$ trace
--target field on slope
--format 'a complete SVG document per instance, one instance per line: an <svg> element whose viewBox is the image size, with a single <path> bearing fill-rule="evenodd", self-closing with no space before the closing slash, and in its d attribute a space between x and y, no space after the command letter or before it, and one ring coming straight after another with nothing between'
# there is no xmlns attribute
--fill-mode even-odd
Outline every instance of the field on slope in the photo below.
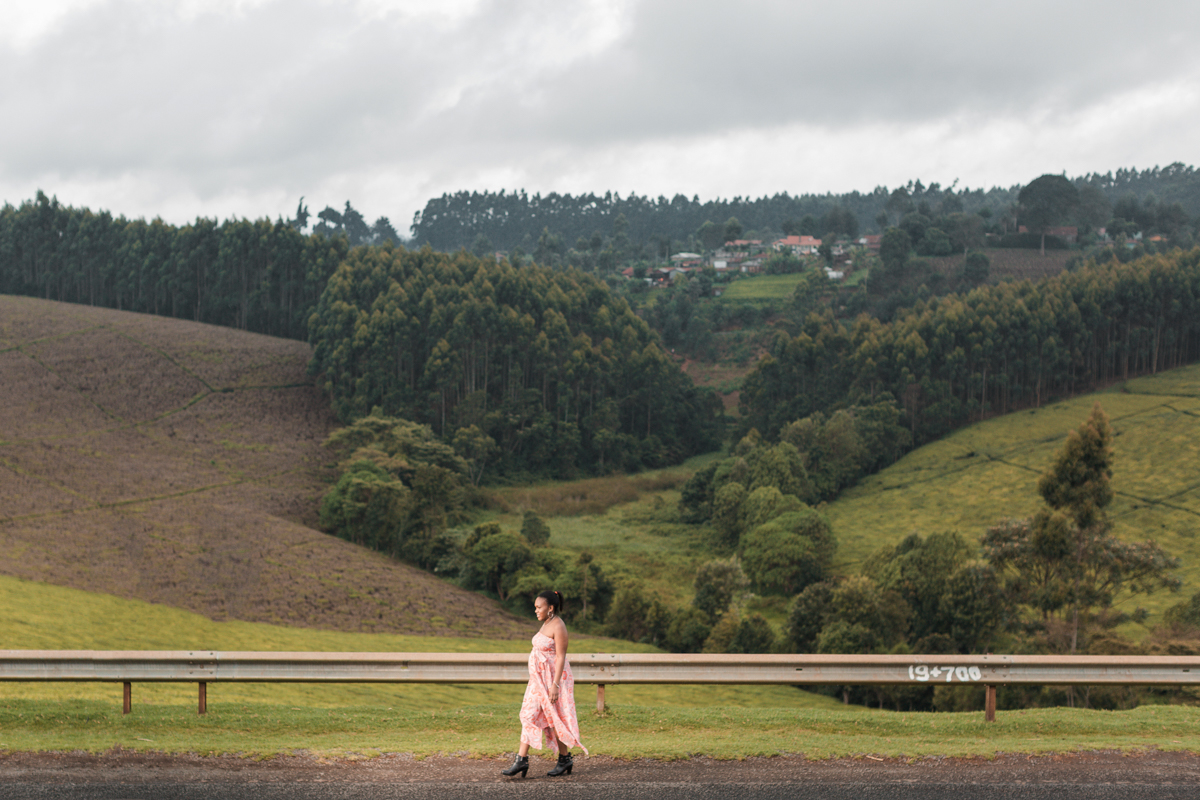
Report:
<svg viewBox="0 0 1200 800"><path fill-rule="evenodd" d="M1063 271L1067 262L1072 256L1079 255L1081 251L1063 250L1049 250L1043 255L1036 249L1002 248L986 248L981 251L987 256L990 262L990 280L1038 280L1056 275ZM950 278L955 278L961 271L966 257L962 253L947 256L926 258L934 270Z"/></svg>
<svg viewBox="0 0 1200 800"><path fill-rule="evenodd" d="M217 622L180 609L0 576L0 641L5 649L166 650L376 652L526 652L536 620L526 623L522 639L493 639L478 637L441 637L328 631L237 621ZM521 685L332 685L224 683L208 686L209 706L226 709L244 703L315 707L377 707L411 712L452 710L482 704L510 704L505 713L515 714L525 687ZM645 686L609 685L606 700L611 706L729 706L791 709L841 707L837 700L783 686ZM0 683L0 717L17 699L62 701L107 700L119 706L121 690L118 684ZM195 706L196 684L146 684L134 684L135 707L146 704ZM629 642L574 636L571 643L574 652L654 652L654 648ZM591 704L594 692L590 686L579 686L578 702L582 710Z"/></svg>
<svg viewBox="0 0 1200 800"><path fill-rule="evenodd" d="M1035 485L1071 431L1080 426L1098 400L1109 415L1115 432L1114 501L1107 511L1118 536L1129 541L1154 539L1181 560L1182 593L1141 596L1135 602L1157 612L1200 590L1200 390L1200 364L1134 380L1106 391L1006 415L964 428L941 440L918 449L823 507L839 543L832 570L841 575L856 574L867 557L883 545L894 545L910 533L957 531L973 542L1001 518L1030 516L1041 504ZM674 469L630 478L615 477L499 490L511 511L495 516L502 525L519 530L523 509L536 509L551 529L551 546L592 553L610 575L639 582L674 606L690 603L695 570L707 560L726 553L711 527L682 524L676 511L684 476L719 456L712 453ZM745 609L763 613L778 629L785 622L789 597L751 597ZM647 484L640 494L635 490L637 481Z"/></svg>
<svg viewBox="0 0 1200 800"><path fill-rule="evenodd" d="M317 501L328 485L330 455L320 446L336 422L305 372L311 349L304 343L167 318L18 297L0 296L0 574L184 608L215 620L241 620L337 630L449 636L468 635L500 639L527 637L528 625L493 602L387 558L314 530Z"/></svg>
<svg viewBox="0 0 1200 800"><path fill-rule="evenodd" d="M1044 256L1037 250L1006 248L988 248L981 251L990 259L990 280L1038 280L1059 274L1072 256L1079 255L1079 251L1063 250L1049 250ZM804 275L795 274L742 276L725 286L718 302L729 303L773 303L777 305L786 302ZM949 278L955 278L961 271L965 258L961 252L950 256L919 258L929 263L934 272L940 273ZM864 279L866 272L859 269L846 280L846 285L855 285Z"/></svg>
<svg viewBox="0 0 1200 800"><path fill-rule="evenodd" d="M717 302L728 303L774 301L784 302L788 299L804 275L798 274L760 275L749 277L740 277L726 286Z"/></svg>
<svg viewBox="0 0 1200 800"><path fill-rule="evenodd" d="M1114 500L1107 510L1117 536L1129 541L1153 539L1183 562L1178 574L1185 582L1181 596L1163 593L1137 598L1136 603L1156 612L1200 590L1200 383L1200 364L1129 381L1109 390L1002 416L960 430L943 439L914 451L889 468L863 481L824 509L839 540L836 568L840 573L855 573L865 559L881 545L894 544L911 532L957 531L972 541L1002 518L1030 516L1041 504L1035 481L1048 467L1070 431L1078 427L1098 401L1110 417L1114 431Z"/></svg>

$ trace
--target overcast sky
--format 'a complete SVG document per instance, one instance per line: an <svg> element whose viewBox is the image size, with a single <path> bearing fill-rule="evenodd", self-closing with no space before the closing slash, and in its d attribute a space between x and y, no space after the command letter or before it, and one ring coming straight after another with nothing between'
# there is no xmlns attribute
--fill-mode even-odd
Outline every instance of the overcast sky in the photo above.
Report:
<svg viewBox="0 0 1200 800"><path fill-rule="evenodd" d="M1200 162L1200 3L1188 0L972 3L961 0L743 0L721 3L702 0L185 0L23 0L0 11L0 200L16 204L42 189L66 203L179 222L203 216L291 217L301 194L312 212L349 200L371 220L385 214L403 234L428 197L465 189L698 195L703 198L890 188L913 179L975 188L1023 183L1038 175Z"/></svg>

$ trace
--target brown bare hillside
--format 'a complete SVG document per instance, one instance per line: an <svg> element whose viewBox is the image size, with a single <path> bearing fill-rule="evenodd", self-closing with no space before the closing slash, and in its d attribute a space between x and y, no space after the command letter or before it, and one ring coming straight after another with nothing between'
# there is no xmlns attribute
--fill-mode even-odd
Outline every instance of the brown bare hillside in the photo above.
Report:
<svg viewBox="0 0 1200 800"><path fill-rule="evenodd" d="M990 261L990 277L994 280L1037 280L1056 275L1062 272L1071 256L1078 255L1078 251L1062 250L1049 250L1043 255L1037 250L1009 248L990 248L982 251L987 255ZM956 277L961 271L966 256L960 253L950 256L927 258L934 270L952 278Z"/></svg>
<svg viewBox="0 0 1200 800"><path fill-rule="evenodd" d="M311 349L307 344L189 322L26 298L0 296L0 573L185 608L219 620L229 618L341 630L503 638L528 636L528 625L486 599L407 566L314 530L318 500L327 487L330 456L320 446L336 422L305 372Z"/></svg>

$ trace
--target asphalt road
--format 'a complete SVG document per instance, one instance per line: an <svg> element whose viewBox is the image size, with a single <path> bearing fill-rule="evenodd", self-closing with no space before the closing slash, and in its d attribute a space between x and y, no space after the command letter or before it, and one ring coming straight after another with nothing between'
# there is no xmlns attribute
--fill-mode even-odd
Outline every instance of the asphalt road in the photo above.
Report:
<svg viewBox="0 0 1200 800"><path fill-rule="evenodd" d="M628 797L655 800L772 800L818 798L825 800L964 800L971 798L1073 800L1200 798L1200 756L1176 753L1138 754L1096 753L1040 757L1010 756L994 759L922 759L917 761L856 759L814 762L798 758L775 758L725 762L700 759L679 762L621 761L599 757L576 760L575 775L554 779L541 777L552 761L533 761L539 777L509 780L498 775L505 763L493 760L386 756L368 761L328 761L300 756L259 762L235 758L198 758L116 753L98 757L64 754L0 754L0 800L166 800L227 798L233 800L363 800L464 798L468 800L623 800Z"/></svg>

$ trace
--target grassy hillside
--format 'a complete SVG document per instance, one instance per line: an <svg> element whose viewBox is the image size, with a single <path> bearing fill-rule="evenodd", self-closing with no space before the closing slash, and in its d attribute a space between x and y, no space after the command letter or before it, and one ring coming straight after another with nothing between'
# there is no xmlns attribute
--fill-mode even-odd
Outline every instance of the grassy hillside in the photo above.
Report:
<svg viewBox="0 0 1200 800"><path fill-rule="evenodd" d="M1098 399L1111 417L1115 433L1114 503L1107 509L1118 535L1128 540L1154 539L1182 560L1183 593L1142 596L1135 603L1157 612L1200 589L1200 469L1200 369L1199 365L1131 381L1110 390L999 417L964 428L943 440L918 449L824 507L840 543L833 570L841 574L856 573L869 554L914 532L958 531L973 542L998 519L1031 515L1041 503L1035 485L1070 431L1078 427ZM696 567L722 552L710 527L680 524L677 513L679 479L665 480L674 470L657 479L654 475L516 488L503 492L511 511L496 518L504 526L520 528L520 511L530 507L547 519L552 546L591 551L612 576L640 581L674 604L690 603ZM753 598L748 606L778 625L785 621L788 597ZM683 469L696 470L716 455L690 460ZM577 503L565 502L560 498L581 498Z"/></svg>
<svg viewBox="0 0 1200 800"><path fill-rule="evenodd" d="M311 529L317 498L325 488L327 455L318 445L334 423L304 374L307 345L184 322L28 299L0 298L0 574L184 608L214 620L237 620L349 631L523 640L529 625L485 598ZM1196 540L1200 511L1200 366L1129 382L1105 392L985 421L910 454L825 508L840 541L836 570L853 573L871 552L914 531L957 530L972 539L1001 517L1029 515L1039 505L1034 483L1064 438L1100 399L1116 428L1116 499L1109 513L1120 536L1130 539L1154 538L1182 560L1186 594L1200 590L1200 560ZM674 604L689 603L695 568L719 553L709 528L679 524L675 510L680 480L705 459L695 459L683 468L650 475L502 489L507 510L494 518L519 529L524 508L537 509L551 527L551 546L594 553L610 577L639 580ZM786 598L764 598L751 603L777 624L783 621ZM1179 598L1163 595L1138 601L1158 611Z"/></svg>
<svg viewBox="0 0 1200 800"><path fill-rule="evenodd" d="M327 487L329 454L320 446L336 422L305 372L311 349L304 343L172 319L32 299L0 297L0 574L180 607L217 620L243 620L352 631L524 638L528 625L481 596L461 590L433 576L313 530L318 500Z"/></svg>
<svg viewBox="0 0 1200 800"><path fill-rule="evenodd" d="M236 621L217 622L180 609L0 576L0 641L5 649L194 650L243 650L357 652L525 652L537 621L524 622L522 639L492 639L477 637L436 637L336 632ZM372 706L411 712L461 708L483 704L510 704L501 713L516 712L524 687L519 685L392 685L212 684L208 692L209 706L218 709L241 703L266 703L285 706L327 707ZM840 702L787 687L624 686L608 686L606 702L617 705L728 706L779 708L840 708ZM110 700L119 707L121 688L116 684L0 683L0 717L13 700ZM134 704L195 705L196 684L146 684L134 685ZM648 652L654 648L627 642L576 636L571 639L573 651ZM593 703L594 693L590 686L580 686L577 697L581 710Z"/></svg>
<svg viewBox="0 0 1200 800"><path fill-rule="evenodd" d="M1154 539L1182 561L1183 596L1200 591L1200 431L1200 369L1198 365L1130 381L1109 390L999 417L960 430L943 440L921 447L824 508L840 541L836 568L843 573L854 572L877 547L894 543L911 532L957 531L974 540L1000 518L1030 516L1040 505L1035 483L1071 431L1083 421L1098 400L1110 417L1114 430L1114 473L1112 481L1117 496L1107 511L1117 534L1127 540ZM1179 601L1179 596L1160 594L1136 601L1154 612Z"/></svg>

